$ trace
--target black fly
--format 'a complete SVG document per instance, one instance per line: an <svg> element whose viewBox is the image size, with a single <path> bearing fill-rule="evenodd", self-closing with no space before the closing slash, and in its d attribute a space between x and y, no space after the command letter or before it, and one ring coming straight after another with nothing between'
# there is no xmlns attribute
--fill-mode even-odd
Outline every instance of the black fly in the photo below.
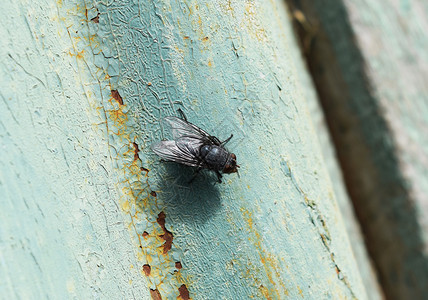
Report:
<svg viewBox="0 0 428 300"><path fill-rule="evenodd" d="M152 144L151 148L155 154L166 160L183 164L188 166L197 167L197 173L202 169L206 169L214 171L217 175L219 181L221 184L222 173L235 173L239 167L236 162L236 155L227 151L224 146L233 137L233 133L229 138L222 142L216 137L210 135L206 132L188 121L183 112L179 109L182 119L174 116L168 116L163 119L164 123L170 127L172 132L173 140L162 141Z"/></svg>

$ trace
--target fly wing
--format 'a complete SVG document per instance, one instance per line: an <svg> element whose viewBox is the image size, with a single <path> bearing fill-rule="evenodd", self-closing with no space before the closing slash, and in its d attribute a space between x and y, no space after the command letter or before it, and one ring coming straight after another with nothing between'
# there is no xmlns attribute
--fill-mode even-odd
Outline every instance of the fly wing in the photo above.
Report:
<svg viewBox="0 0 428 300"><path fill-rule="evenodd" d="M176 141L176 143L177 147L182 151L191 153L194 157L199 157L199 152L202 145L204 145L204 141L199 138L188 136L184 136L180 138Z"/></svg>
<svg viewBox="0 0 428 300"><path fill-rule="evenodd" d="M182 146L178 148L176 141L162 141L151 145L152 151L160 157L166 160L175 162L190 166L200 166L200 164L195 156L189 148Z"/></svg>
<svg viewBox="0 0 428 300"><path fill-rule="evenodd" d="M193 139L198 140L205 144L213 144L220 145L220 141L215 137L210 135L206 132L200 128L188 122L177 117L172 116L164 117L164 121L171 129L174 141L184 137Z"/></svg>

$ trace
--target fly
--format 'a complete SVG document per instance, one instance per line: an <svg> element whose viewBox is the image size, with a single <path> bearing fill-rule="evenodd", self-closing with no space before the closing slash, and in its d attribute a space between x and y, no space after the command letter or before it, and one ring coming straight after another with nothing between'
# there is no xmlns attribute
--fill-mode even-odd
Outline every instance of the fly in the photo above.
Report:
<svg viewBox="0 0 428 300"><path fill-rule="evenodd" d="M221 183L222 173L228 174L238 172L239 165L236 162L236 155L230 152L224 147L230 140L233 136L233 134L228 138L222 142L216 137L209 134L192 123L188 122L183 112L179 109L182 118L171 116L165 117L163 120L166 125L171 128L173 140L169 140L161 141L151 145L152 151L163 159L189 166L196 167L198 172L202 169L207 169L215 172L220 183Z"/></svg>

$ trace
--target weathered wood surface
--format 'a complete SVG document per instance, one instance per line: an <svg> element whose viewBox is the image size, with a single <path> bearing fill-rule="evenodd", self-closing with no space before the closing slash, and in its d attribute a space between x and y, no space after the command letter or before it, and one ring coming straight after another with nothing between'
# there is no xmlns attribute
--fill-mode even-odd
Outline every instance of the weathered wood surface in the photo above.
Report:
<svg viewBox="0 0 428 300"><path fill-rule="evenodd" d="M0 299L91 299L150 298L145 277L140 274L144 263L138 259L138 249L129 233L129 222L120 207L121 192L118 187L120 174L116 168L113 154L114 144L110 143L111 135L106 122L107 104L111 94L106 91L108 82L96 78L106 76L95 66L94 51L85 39L90 38L83 3L60 4L54 1L28 2L22 1L8 1L2 5L0 33L2 37L0 79L0 143L2 150L0 157L0 279Z"/></svg>
<svg viewBox="0 0 428 300"><path fill-rule="evenodd" d="M384 298L384 296L376 274L376 270L368 253L359 222L355 214L355 211L346 189L342 171L337 157L336 150L332 141L325 117L322 109L311 78L307 75L306 66L299 63L305 61L301 57L301 52L296 54L296 64L302 84L304 88L305 97L307 101L311 116L321 148L323 156L337 201L349 238L351 245L365 289L370 299L375 300ZM299 14L299 10L293 12Z"/></svg>
<svg viewBox="0 0 428 300"><path fill-rule="evenodd" d="M312 79L307 69L306 58L303 54L301 49L293 55L296 57L294 61L299 75L299 80L303 86L304 96L307 102L313 124L319 141L326 166L336 198L350 241L352 250L355 257L362 280L367 293L370 299L375 300L384 298L383 293L378 281L375 268L368 254L359 222L356 217L354 209L345 186L342 171L337 157L336 150L329 131L322 108L320 106L319 99ZM289 3L288 9L294 20L296 30L300 26L304 26L309 29L310 25L301 11ZM299 41L299 35L295 38Z"/></svg>
<svg viewBox="0 0 428 300"><path fill-rule="evenodd" d="M386 296L390 299L421 299L428 295L428 262L427 255L428 223L428 72L428 9L426 1L344 1L289 1L306 16L308 24L301 25L304 48L338 151L348 188L352 197L367 240L367 244L378 270Z"/></svg>
<svg viewBox="0 0 428 300"><path fill-rule="evenodd" d="M9 298L155 298L208 299L287 298L366 298L364 290L309 116L294 63L297 46L291 36L291 25L281 0L267 3L263 1L231 3L226 1L169 2L165 1L59 2L45 0L40 2L6 2L2 10L1 84L0 135L3 154L0 158L1 190L0 230L2 294ZM191 121L222 138L235 133L229 147L237 154L241 169L241 176L228 175L222 184L215 184L207 175L188 185L192 170L160 162L149 150L150 143L162 137L159 121L163 116L174 114L177 108L184 109Z"/></svg>

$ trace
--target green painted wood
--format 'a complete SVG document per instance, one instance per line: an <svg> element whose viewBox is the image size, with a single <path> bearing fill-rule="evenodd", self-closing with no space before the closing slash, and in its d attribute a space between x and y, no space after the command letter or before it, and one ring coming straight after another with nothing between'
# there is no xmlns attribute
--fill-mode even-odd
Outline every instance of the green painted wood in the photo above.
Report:
<svg viewBox="0 0 428 300"><path fill-rule="evenodd" d="M335 147L330 134L325 116L321 107L318 96L311 77L308 76L307 67L304 63L304 59L300 51L294 55L296 55L295 63L299 73L303 87L304 93L310 112L311 116L321 148L322 153L336 198L352 248L365 289L370 299L383 299L384 296L378 280L375 268L366 248L364 237L353 206L344 182L343 174L338 159ZM292 15L299 17L305 15L299 15L299 11L292 8ZM298 22L297 26L301 25Z"/></svg>
<svg viewBox="0 0 428 300"><path fill-rule="evenodd" d="M0 159L0 181L2 209L0 213L1 277L5 279L0 292L8 298L127 298L180 299L315 298L366 299L365 293L311 122L299 78L302 69L295 63L297 47L291 34L291 24L282 1L272 2L253 1L233 3L227 1L57 2L46 0L40 3L8 2L2 11L4 22L1 35L7 37L1 50L1 142L4 152ZM223 139L233 132L234 137L228 146L239 157L240 175L226 175L222 184L214 184L215 178L206 173L189 185L192 169L161 162L149 149L149 145L163 136L160 124L161 117L175 114L178 107L185 111L190 121Z"/></svg>
<svg viewBox="0 0 428 300"><path fill-rule="evenodd" d="M128 230L128 221L118 206L121 196L117 186L119 173L115 169L103 105L111 97L99 88L104 86L97 79L94 52L82 38L91 36L81 3L60 4L53 1L30 2L22 1L7 1L2 7L0 33L2 37L0 79L0 143L2 151L0 158L0 271L0 299L92 299L96 298L113 299L149 298L146 280L141 274L143 264L136 255L136 250ZM99 77L106 83L104 76L100 71Z"/></svg>
<svg viewBox="0 0 428 300"><path fill-rule="evenodd" d="M428 262L426 253L428 232L428 198L427 153L428 103L428 55L427 48L428 8L425 1L371 1L326 1L322 2L304 1L292 1L295 7L303 12L309 23L301 27L308 61L335 141L348 187L365 234L368 247L376 265L385 294L390 299L423 299L428 293Z"/></svg>

